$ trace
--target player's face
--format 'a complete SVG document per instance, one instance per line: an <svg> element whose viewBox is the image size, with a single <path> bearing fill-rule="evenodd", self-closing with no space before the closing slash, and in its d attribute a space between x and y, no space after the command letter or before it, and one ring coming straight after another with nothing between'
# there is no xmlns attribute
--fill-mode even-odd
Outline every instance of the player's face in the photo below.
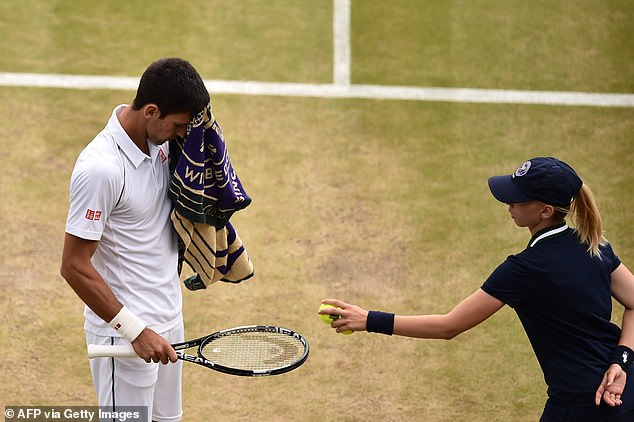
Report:
<svg viewBox="0 0 634 422"><path fill-rule="evenodd" d="M192 116L188 113L178 113L176 114L170 114L161 119L160 116L148 120L147 129L147 133L148 137L152 143L159 145L171 140L179 138L185 138L187 127L192 118Z"/></svg>
<svg viewBox="0 0 634 422"><path fill-rule="evenodd" d="M520 227L535 228L543 222L542 213L545 205L538 201L530 201L528 202L508 204L508 210L515 223Z"/></svg>

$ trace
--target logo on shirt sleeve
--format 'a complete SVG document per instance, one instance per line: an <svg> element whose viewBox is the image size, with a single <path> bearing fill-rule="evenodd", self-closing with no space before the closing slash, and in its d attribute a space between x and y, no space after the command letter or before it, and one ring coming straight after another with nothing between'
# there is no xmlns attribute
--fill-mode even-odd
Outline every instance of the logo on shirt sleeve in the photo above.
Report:
<svg viewBox="0 0 634 422"><path fill-rule="evenodd" d="M97 210L95 210L87 209L87 211L85 215L85 218L89 220L98 221L100 220L102 212Z"/></svg>

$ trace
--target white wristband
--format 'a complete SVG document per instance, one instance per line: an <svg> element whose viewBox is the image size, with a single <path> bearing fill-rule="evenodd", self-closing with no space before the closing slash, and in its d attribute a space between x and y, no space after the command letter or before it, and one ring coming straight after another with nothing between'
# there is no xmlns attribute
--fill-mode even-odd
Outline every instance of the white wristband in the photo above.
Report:
<svg viewBox="0 0 634 422"><path fill-rule="evenodd" d="M128 309L124 305L119 312L109 323L110 326L118 332L125 338L131 342L134 341L146 326L141 319L140 319Z"/></svg>

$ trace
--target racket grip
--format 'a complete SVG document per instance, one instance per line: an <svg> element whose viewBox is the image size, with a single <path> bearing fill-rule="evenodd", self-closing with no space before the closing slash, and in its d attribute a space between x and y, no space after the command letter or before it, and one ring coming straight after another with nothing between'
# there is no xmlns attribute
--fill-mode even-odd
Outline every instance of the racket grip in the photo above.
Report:
<svg viewBox="0 0 634 422"><path fill-rule="evenodd" d="M138 357L132 346L128 344L118 345L102 345L88 344L87 349L89 358L108 357L117 357L121 358L132 357Z"/></svg>

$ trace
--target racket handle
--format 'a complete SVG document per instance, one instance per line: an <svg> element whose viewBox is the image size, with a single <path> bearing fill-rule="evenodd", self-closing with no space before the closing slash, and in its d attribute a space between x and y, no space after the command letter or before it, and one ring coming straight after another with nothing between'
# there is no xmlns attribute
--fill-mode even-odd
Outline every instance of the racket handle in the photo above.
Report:
<svg viewBox="0 0 634 422"><path fill-rule="evenodd" d="M138 357L132 346L128 344L118 345L102 345L88 344L87 349L89 358L108 357L117 357L121 358L130 357Z"/></svg>

